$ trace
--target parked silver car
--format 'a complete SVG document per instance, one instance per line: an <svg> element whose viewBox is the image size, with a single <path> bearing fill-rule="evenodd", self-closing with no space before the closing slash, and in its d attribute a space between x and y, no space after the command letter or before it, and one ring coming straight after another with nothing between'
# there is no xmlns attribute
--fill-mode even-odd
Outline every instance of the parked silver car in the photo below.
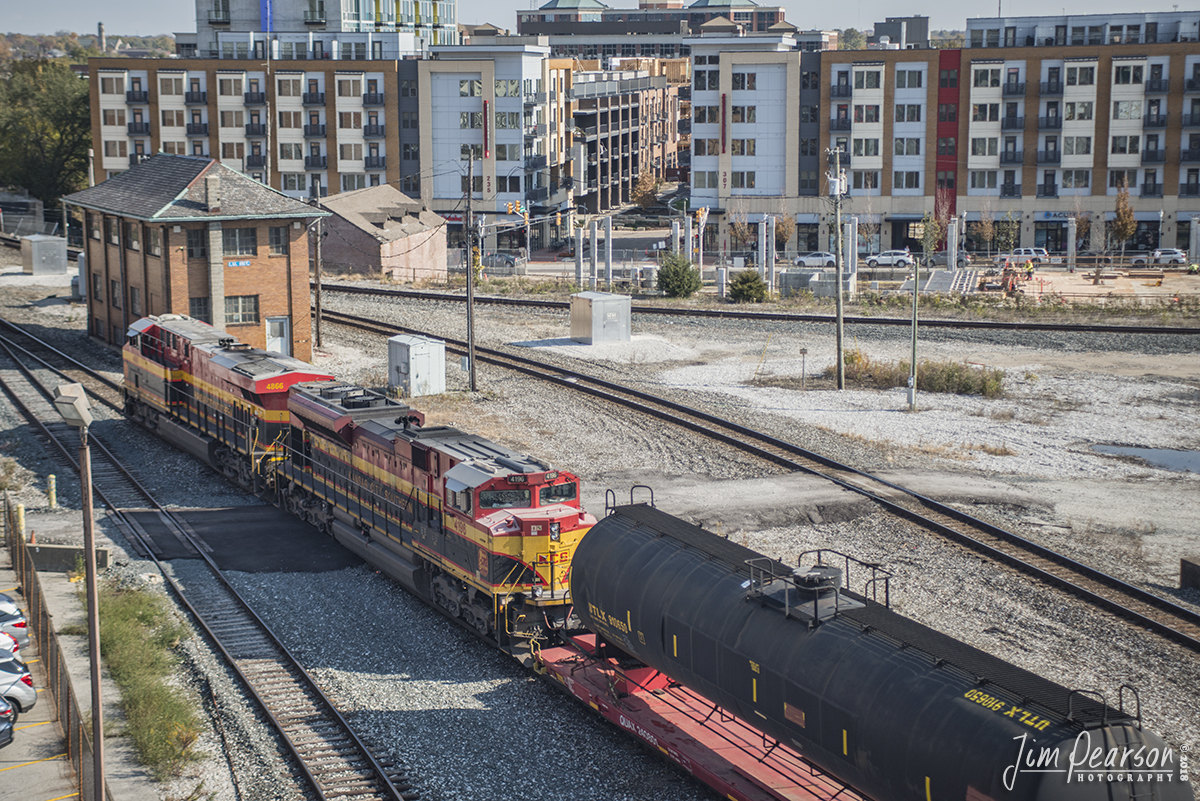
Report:
<svg viewBox="0 0 1200 801"><path fill-rule="evenodd" d="M23 662L10 655L0 653L0 696L13 707L13 722L15 723L20 714L30 711L36 704L37 696L29 670Z"/></svg>
<svg viewBox="0 0 1200 801"><path fill-rule="evenodd" d="M868 266L873 267L882 265L885 266L908 267L913 265L915 260L909 251L903 250L890 250L877 254L868 256L866 260Z"/></svg>
<svg viewBox="0 0 1200 801"><path fill-rule="evenodd" d="M795 266L810 267L836 267L836 257L833 253L827 252L810 252L812 253L803 254L796 256L793 262Z"/></svg>
<svg viewBox="0 0 1200 801"><path fill-rule="evenodd" d="M27 621L14 600L6 594L0 593L0 631L10 634L22 648L28 648L30 640Z"/></svg>
<svg viewBox="0 0 1200 801"><path fill-rule="evenodd" d="M0 749L12 743L14 736L14 730L16 714L12 706L0 697Z"/></svg>
<svg viewBox="0 0 1200 801"><path fill-rule="evenodd" d="M1156 264L1176 264L1183 265L1187 264L1188 256L1185 251L1178 249L1157 249L1148 257L1144 255L1135 256L1131 259L1131 263L1135 265L1140 265L1149 263Z"/></svg>

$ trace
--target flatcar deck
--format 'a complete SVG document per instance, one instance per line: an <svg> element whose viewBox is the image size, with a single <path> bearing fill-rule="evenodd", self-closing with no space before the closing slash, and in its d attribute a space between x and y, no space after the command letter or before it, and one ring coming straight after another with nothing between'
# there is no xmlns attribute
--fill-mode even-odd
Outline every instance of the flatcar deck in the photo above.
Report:
<svg viewBox="0 0 1200 801"><path fill-rule="evenodd" d="M575 638L574 645L542 649L536 656L538 664L570 694L733 801L865 801L869 799L805 762L796 752L772 740L686 688L672 684L666 676L646 667L623 671L615 660L594 657L595 635L589 634Z"/></svg>

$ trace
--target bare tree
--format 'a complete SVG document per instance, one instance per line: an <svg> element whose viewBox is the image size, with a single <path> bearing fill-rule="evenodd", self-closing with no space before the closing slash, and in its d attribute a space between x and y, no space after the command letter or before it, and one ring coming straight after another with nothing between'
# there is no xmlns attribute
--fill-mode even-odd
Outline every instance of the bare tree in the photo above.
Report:
<svg viewBox="0 0 1200 801"><path fill-rule="evenodd" d="M855 246L866 250L868 254L874 252L874 243L881 230L881 226L875 213L871 194L863 198L865 209L859 218L858 229L858 241Z"/></svg>
<svg viewBox="0 0 1200 801"><path fill-rule="evenodd" d="M1085 249L1090 249L1090 245L1092 224L1090 212L1084 209L1081 196L1077 195L1073 197L1072 213L1074 216L1076 224L1076 248L1078 251L1080 242L1085 243Z"/></svg>
<svg viewBox="0 0 1200 801"><path fill-rule="evenodd" d="M1137 222L1130 203L1128 188L1126 182L1123 180L1116 198L1115 217L1109 228L1109 232L1113 240L1121 244L1121 258L1123 263L1125 256L1125 249L1127 241L1135 235L1137 227ZM1099 282L1100 271L1097 269L1095 283Z"/></svg>
<svg viewBox="0 0 1200 801"><path fill-rule="evenodd" d="M977 229L979 237L986 248L987 255L990 260L996 233L996 223L995 212L991 196L985 196L981 206L979 223Z"/></svg>
<svg viewBox="0 0 1200 801"><path fill-rule="evenodd" d="M779 251L786 253L787 249L796 233L795 216L788 212L785 199L781 197L778 202L777 209L775 233L776 246Z"/></svg>
<svg viewBox="0 0 1200 801"><path fill-rule="evenodd" d="M996 225L995 241L997 249L1002 253L1010 253L1019 240L1019 216L1010 208Z"/></svg>
<svg viewBox="0 0 1200 801"><path fill-rule="evenodd" d="M739 245L743 246L751 240L753 236L748 220L748 211L744 199L738 198L731 201L729 216L729 233L732 240Z"/></svg>

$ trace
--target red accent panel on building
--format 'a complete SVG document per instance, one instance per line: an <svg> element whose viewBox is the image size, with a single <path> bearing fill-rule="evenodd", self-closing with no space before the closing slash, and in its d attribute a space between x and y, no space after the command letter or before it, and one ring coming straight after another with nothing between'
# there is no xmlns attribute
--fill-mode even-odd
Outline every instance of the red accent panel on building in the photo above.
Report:
<svg viewBox="0 0 1200 801"><path fill-rule="evenodd" d="M727 96L724 92L721 96L721 144L722 154L726 153L726 137L727 121L726 119L727 109L726 100L727 102Z"/></svg>
<svg viewBox="0 0 1200 801"><path fill-rule="evenodd" d="M949 171L955 175L955 190L943 194L944 201L948 204L947 212L952 215L956 213L956 204L957 194L965 189L965 175L958 175L959 154L968 143L960 140L960 120L970 111L961 100L966 95L969 77L962 72L962 51L958 49L939 50L938 70L940 74L931 78L938 81L937 104L938 121L936 130L938 139L951 138L955 140L955 155L944 155L937 153L935 164L935 198L937 173ZM956 108L955 121L943 121L940 114L942 106L952 103ZM956 86L943 86L940 72L953 69L957 75ZM937 147L936 141L932 146Z"/></svg>

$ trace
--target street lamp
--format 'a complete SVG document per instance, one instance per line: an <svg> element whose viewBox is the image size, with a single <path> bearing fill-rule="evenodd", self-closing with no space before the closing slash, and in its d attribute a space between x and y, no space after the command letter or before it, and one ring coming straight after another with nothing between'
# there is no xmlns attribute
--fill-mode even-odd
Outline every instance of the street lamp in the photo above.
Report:
<svg viewBox="0 0 1200 801"><path fill-rule="evenodd" d="M85 556L92 714L93 786L95 801L104 801L103 720L101 701L101 683L97 574L95 549L90 457L88 430L93 421L89 401L81 383L63 384L55 389L54 406L67 423L79 429L80 439L79 468L81 485Z"/></svg>

